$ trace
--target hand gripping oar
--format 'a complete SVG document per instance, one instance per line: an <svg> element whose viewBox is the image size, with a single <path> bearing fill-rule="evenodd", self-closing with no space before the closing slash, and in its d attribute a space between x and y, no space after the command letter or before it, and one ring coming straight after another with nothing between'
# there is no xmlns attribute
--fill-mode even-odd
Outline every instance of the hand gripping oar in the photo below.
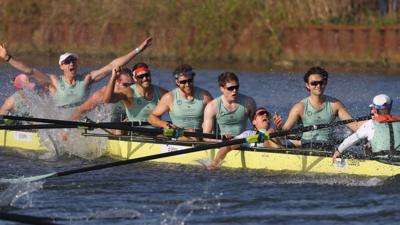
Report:
<svg viewBox="0 0 400 225"><path fill-rule="evenodd" d="M196 152L204 150L216 148L233 145L245 143L254 143L258 141L261 135L252 135L248 137L240 139L236 139L224 142L215 143L202 145L191 148L175 151L153 155L146 156L137 158L120 161L113 162L92 166L76 169L69 170L60 172L55 172L36 176L15 178L9 179L0 178L0 183L11 183L32 182L48 178L55 177L60 177L80 173L97 170L119 166L136 163L157 159L168 157ZM268 136L274 136L272 133Z"/></svg>
<svg viewBox="0 0 400 225"><path fill-rule="evenodd" d="M53 177L59 177L85 172L103 169L118 166L147 161L157 159L168 157L196 152L204 150L239 144L246 143L252 143L261 142L268 139L280 136L283 136L300 132L309 131L345 124L358 121L366 120L370 118L369 116L365 116L354 119L339 121L329 124L323 124L304 127L299 128L285 131L280 131L269 134L260 133L256 135L252 135L246 138L230 140L230 141L202 145L191 148L170 152L153 155L131 159L109 163L92 166L60 172L55 172L36 176L16 178L12 179L0 179L0 183L12 183L31 182Z"/></svg>
<svg viewBox="0 0 400 225"><path fill-rule="evenodd" d="M70 121L66 120L60 120L40 118L36 118L13 116L5 115L0 117L1 118L14 120L35 122L50 123L54 124L54 126L46 126L41 124L25 125L12 125L0 126L0 129L16 130L31 129L45 129L68 128L93 129L93 128L108 129L115 129L129 131L149 135L163 135L167 137L177 138L182 136L189 137L219 139L215 134L209 134L197 132L189 132L179 128L167 128L163 129L159 128L150 128L133 126L130 124L139 124L136 122L124 122L120 123L106 122L97 123L87 122Z"/></svg>

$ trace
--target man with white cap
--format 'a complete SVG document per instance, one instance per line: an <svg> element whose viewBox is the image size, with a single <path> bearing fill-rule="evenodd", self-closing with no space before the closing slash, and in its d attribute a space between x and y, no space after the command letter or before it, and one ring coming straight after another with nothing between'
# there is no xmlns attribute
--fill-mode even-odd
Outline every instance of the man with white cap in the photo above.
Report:
<svg viewBox="0 0 400 225"><path fill-rule="evenodd" d="M28 116L29 114L29 108L27 105L27 99L23 91L24 90L32 91L35 87L35 83L30 82L29 77L24 74L20 74L15 77L13 81L14 87L16 91L15 93L6 99L4 103L0 109L0 115L5 115L9 113L12 113L13 115L22 116Z"/></svg>
<svg viewBox="0 0 400 225"><path fill-rule="evenodd" d="M17 60L9 54L4 44L0 45L0 58L2 58L16 69L24 73L32 76L36 78L40 84L48 89L54 98L56 106L61 107L73 107L81 104L88 95L91 85L95 82L99 81L111 72L112 68L124 66L137 55L151 45L152 38L150 36L136 48L132 50L127 54L115 59L105 66L97 70L92 71L83 76L79 75L77 70L78 68L78 54L68 52L61 55L59 59L59 67L63 72L63 76L57 76L53 74L45 74L35 68L28 66L22 62Z"/></svg>
<svg viewBox="0 0 400 225"><path fill-rule="evenodd" d="M345 139L334 153L333 158L334 163L338 157L346 150L352 145L356 143L361 139L366 138L371 143L372 153L378 153L391 154L395 151L400 151L400 117L395 116L391 115L392 101L389 96L384 94L380 94L373 98L373 103L370 105L373 118L369 120L365 123L353 134Z"/></svg>

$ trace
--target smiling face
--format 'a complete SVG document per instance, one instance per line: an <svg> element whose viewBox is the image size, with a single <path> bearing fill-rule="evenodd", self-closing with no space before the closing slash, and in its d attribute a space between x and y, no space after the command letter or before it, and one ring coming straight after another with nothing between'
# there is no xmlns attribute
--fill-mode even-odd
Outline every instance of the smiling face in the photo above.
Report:
<svg viewBox="0 0 400 225"><path fill-rule="evenodd" d="M319 74L311 74L308 78L308 82L305 84L307 89L309 90L311 95L321 96L324 94L325 88L327 84L327 80L323 78L323 76Z"/></svg>
<svg viewBox="0 0 400 225"><path fill-rule="evenodd" d="M64 75L68 75L73 77L76 76L77 72L78 65L77 60L77 58L73 56L70 56L61 62L60 66L61 70L65 71L64 72Z"/></svg>
<svg viewBox="0 0 400 225"><path fill-rule="evenodd" d="M258 130L263 129L264 129L268 130L270 126L269 116L270 116L269 112L263 108L256 110L253 120L252 121L253 126Z"/></svg>
<svg viewBox="0 0 400 225"><path fill-rule="evenodd" d="M186 94L192 94L193 90L193 84L194 82L193 75L191 75L185 74L175 79L175 82L179 89Z"/></svg>

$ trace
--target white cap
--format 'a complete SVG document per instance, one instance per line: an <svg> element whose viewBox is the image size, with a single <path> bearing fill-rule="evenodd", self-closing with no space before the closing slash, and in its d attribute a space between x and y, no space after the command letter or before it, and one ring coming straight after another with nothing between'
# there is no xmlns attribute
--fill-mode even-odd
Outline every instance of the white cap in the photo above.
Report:
<svg viewBox="0 0 400 225"><path fill-rule="evenodd" d="M383 94L379 94L373 98L373 103L369 105L371 106L369 107L375 107L377 109L390 109L392 105L392 101L388 95Z"/></svg>
<svg viewBox="0 0 400 225"><path fill-rule="evenodd" d="M59 65L61 65L64 60L71 56L76 57L74 58L78 59L78 55L74 53L67 52L61 55L60 56L59 61Z"/></svg>

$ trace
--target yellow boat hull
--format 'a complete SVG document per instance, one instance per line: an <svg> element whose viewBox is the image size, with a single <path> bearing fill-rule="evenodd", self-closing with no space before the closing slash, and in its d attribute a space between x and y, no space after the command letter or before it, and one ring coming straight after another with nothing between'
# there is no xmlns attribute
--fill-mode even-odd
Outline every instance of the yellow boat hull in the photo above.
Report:
<svg viewBox="0 0 400 225"><path fill-rule="evenodd" d="M329 154L311 155L317 151L287 150L277 150L262 148L250 150L235 150L230 152L224 160L223 167L234 168L259 169L274 171L305 173L344 174L367 176L385 177L400 174L400 166L379 162L375 160L361 159L346 159L333 163ZM177 146L177 143L168 144L162 143L150 143L135 141L109 139L107 143L107 155L114 158L121 159L129 159L158 154L192 147L189 143L183 143ZM40 145L38 135L32 132L6 131L0 130L0 143L2 148L8 148L38 151L45 151L46 149ZM212 160L216 154L217 148L209 150L157 159L152 161L167 163L173 163L193 165L200 165L199 161L203 161Z"/></svg>

